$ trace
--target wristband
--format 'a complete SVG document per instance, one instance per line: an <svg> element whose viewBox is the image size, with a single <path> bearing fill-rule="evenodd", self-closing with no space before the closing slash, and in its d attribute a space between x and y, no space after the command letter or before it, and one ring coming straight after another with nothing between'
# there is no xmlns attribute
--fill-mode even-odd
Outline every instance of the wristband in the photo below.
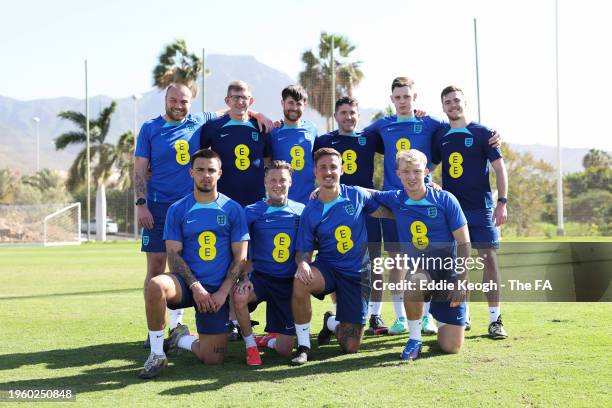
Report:
<svg viewBox="0 0 612 408"><path fill-rule="evenodd" d="M191 290L194 286L200 283L199 281L197 281L193 282L192 284L190 284L188 288Z"/></svg>

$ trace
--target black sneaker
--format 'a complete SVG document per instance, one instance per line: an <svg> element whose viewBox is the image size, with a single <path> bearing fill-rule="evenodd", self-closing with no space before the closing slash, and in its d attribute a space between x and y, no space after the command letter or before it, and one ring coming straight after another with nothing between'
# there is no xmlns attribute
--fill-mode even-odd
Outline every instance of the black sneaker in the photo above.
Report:
<svg viewBox="0 0 612 408"><path fill-rule="evenodd" d="M387 334L388 330L388 326L386 326L380 315L371 315L369 319L369 326L367 330L366 328L365 334L372 335L378 335Z"/></svg>
<svg viewBox="0 0 612 408"><path fill-rule="evenodd" d="M295 366L300 366L306 363L309 359L311 355L311 351L308 347L300 345L294 354L294 355L291 361L290 360L290 365Z"/></svg>
<svg viewBox="0 0 612 408"><path fill-rule="evenodd" d="M503 339L507 338L507 334L503 326L501 315L500 315L497 320L498 321L492 322L490 323L488 329L489 337L493 339Z"/></svg>
<svg viewBox="0 0 612 408"><path fill-rule="evenodd" d="M327 311L324 315L323 320L323 327L319 333L317 338L318 340L318 344L319 346L326 345L330 343L331 336L334 335L332 331L328 329L327 324L328 319L334 315L331 311Z"/></svg>

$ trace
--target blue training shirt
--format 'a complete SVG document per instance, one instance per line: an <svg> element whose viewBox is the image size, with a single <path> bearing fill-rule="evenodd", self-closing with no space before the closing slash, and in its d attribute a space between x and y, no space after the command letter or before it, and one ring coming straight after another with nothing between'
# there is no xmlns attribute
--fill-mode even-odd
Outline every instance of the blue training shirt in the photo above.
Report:
<svg viewBox="0 0 612 408"><path fill-rule="evenodd" d="M150 164L152 174L147 186L147 200L153 202L172 203L193 191L193 181L189 173L191 156L200 148L199 138L192 138L199 128L210 120L216 118L216 114L211 112L188 114L183 122L177 123L166 122L162 116L145 122L141 128L136 142L135 156L147 158Z"/></svg>
<svg viewBox="0 0 612 408"><path fill-rule="evenodd" d="M463 210L470 210L490 208L494 206L491 191L489 177L489 163L502 157L500 149L489 146L489 140L492 130L480 124L472 122L465 128L452 128L447 124L435 134L432 149L432 162L436 164L442 162L442 183L444 188L456 196Z"/></svg>
<svg viewBox="0 0 612 408"><path fill-rule="evenodd" d="M343 168L344 172L339 181L343 184L360 186L366 188L373 188L374 162L375 153L384 153L384 147L382 140L378 134L372 133L366 134L362 132L357 132L352 135L339 135L338 129L319 137L315 143L315 151L324 147L335 148L342 156Z"/></svg>
<svg viewBox="0 0 612 408"><path fill-rule="evenodd" d="M269 139L268 135L259 131L256 119L251 119L246 122L239 122L231 120L227 114L204 124L200 131L201 148L210 148L221 156L223 174L218 183L218 190L237 202L244 207L265 197L264 179L264 157L270 157Z"/></svg>
<svg viewBox="0 0 612 408"><path fill-rule="evenodd" d="M233 259L231 244L237 242L250 240L244 210L240 205L223 194L219 193L216 201L206 204L197 203L192 193L170 206L167 215L163 236L164 240L181 241L183 245L182 256L196 278L204 285L219 287L226 277L228 269Z"/></svg>
<svg viewBox="0 0 612 408"><path fill-rule="evenodd" d="M452 232L467 224L465 216L456 198L450 193L446 191L438 191L427 185L425 197L417 201L410 199L404 189L380 192L374 193L374 199L380 204L388 208L393 212L397 224L398 236L404 248L410 248L409 253L414 248L419 251L427 252L431 250L450 249L454 254L455 242Z"/></svg>
<svg viewBox="0 0 612 408"><path fill-rule="evenodd" d="M286 278L293 277L296 271L295 254L295 247L300 218L305 206L301 203L288 199L287 205L280 207L273 207L263 200L250 205L245 208L247 222L251 239L249 251L255 270L261 273L280 278Z"/></svg>
<svg viewBox="0 0 612 408"><path fill-rule="evenodd" d="M352 276L359 276L363 268L367 266L369 259L367 248L368 241L365 223L365 217L377 209L378 205L370 193L361 188L340 184L340 194L337 199L329 203L323 203L317 199L309 202L306 206L301 216L296 251L309 252L315 249L315 240L318 240L318 248L317 259L325 262L335 268L339 273Z"/></svg>
<svg viewBox="0 0 612 408"><path fill-rule="evenodd" d="M382 139L384 146L384 177L383 190L394 190L403 188L401 182L396 174L396 158L398 151L416 149L425 154L428 160L427 167L430 168L431 160L431 148L433 135L443 126L443 122L429 116L405 118L399 118L395 115L391 115L380 119L375 122L364 129L364 133L367 137L371 133L379 135ZM430 179L429 174L426 179L427 184Z"/></svg>
<svg viewBox="0 0 612 408"><path fill-rule="evenodd" d="M284 125L280 128L276 128L271 131L270 138L271 155L273 160L283 160L291 164L293 169L292 178L292 185L289 191L289 199L306 204L310 194L315 188L313 149L318 133L314 125L308 121L300 121L297 126Z"/></svg>

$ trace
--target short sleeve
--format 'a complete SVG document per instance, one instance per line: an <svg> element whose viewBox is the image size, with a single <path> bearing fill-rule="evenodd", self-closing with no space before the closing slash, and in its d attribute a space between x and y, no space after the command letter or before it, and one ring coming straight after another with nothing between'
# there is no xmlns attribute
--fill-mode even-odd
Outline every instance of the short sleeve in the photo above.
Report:
<svg viewBox="0 0 612 408"><path fill-rule="evenodd" d="M297 237L296 247L296 251L307 252L314 250L314 245L315 237L313 228L311 227L310 218L309 216L310 212L307 207L301 214Z"/></svg>
<svg viewBox="0 0 612 408"><path fill-rule="evenodd" d="M370 214L377 210L380 205L374 198L372 194L368 191L360 187L356 186L357 191L361 202L363 202L363 210L366 214Z"/></svg>
<svg viewBox="0 0 612 408"><path fill-rule="evenodd" d="M432 138L431 152L432 158L431 156L432 164L438 164L442 161L441 154L441 140L446 133L443 128L435 132Z"/></svg>
<svg viewBox="0 0 612 408"><path fill-rule="evenodd" d="M231 242L234 243L242 241L248 241L250 238L244 209L238 205L235 205L232 209L232 219L230 237Z"/></svg>
<svg viewBox="0 0 612 408"><path fill-rule="evenodd" d="M373 199L380 205L382 205L390 209L394 207L397 202L397 191L379 191L373 194Z"/></svg>
<svg viewBox="0 0 612 408"><path fill-rule="evenodd" d="M179 205L171 205L168 210L164 227L163 240L171 240L181 242L183 242L182 222L182 218L179 214Z"/></svg>
<svg viewBox="0 0 612 408"><path fill-rule="evenodd" d="M146 124L141 127L137 140L135 152L135 157L142 157L146 158L150 160L151 158L151 147L148 129L151 125Z"/></svg>
<svg viewBox="0 0 612 408"><path fill-rule="evenodd" d="M454 195L450 193L446 192L444 203L445 207L445 213L447 218L447 222L451 230L451 231L455 231L467 224L467 221L458 201Z"/></svg>
<svg viewBox="0 0 612 408"><path fill-rule="evenodd" d="M501 149L493 147L489 144L489 141L492 136L492 134L489 129L487 129L490 133L489 132L488 137L484 138L482 142L484 151L487 158L490 162L493 162L497 160L502 157Z"/></svg>
<svg viewBox="0 0 612 408"><path fill-rule="evenodd" d="M384 143L380 134L378 133L372 136L375 138L375 149L376 153L384 154L385 152L385 148Z"/></svg>

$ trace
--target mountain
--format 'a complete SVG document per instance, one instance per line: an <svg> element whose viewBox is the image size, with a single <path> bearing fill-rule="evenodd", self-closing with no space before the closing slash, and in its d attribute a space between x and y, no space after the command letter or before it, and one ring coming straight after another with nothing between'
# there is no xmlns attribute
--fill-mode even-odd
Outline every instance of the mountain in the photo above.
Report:
<svg viewBox="0 0 612 408"><path fill-rule="evenodd" d="M0 168L9 167L21 173L30 173L35 170L36 154L35 125L33 118L40 117L40 146L41 168L67 170L81 147L71 147L63 151L56 151L52 140L67 131L76 129L71 123L57 117L58 113L65 110L85 111L84 100L64 97L26 101L0 96ZM224 100L227 84L233 79L244 79L251 87L255 100L253 108L264 113L272 119L280 118L282 114L280 106L280 92L287 85L296 82L290 76L259 62L253 56L240 56L208 55L206 63L211 72L206 81L206 110L219 110L225 108ZM101 109L108 106L114 99L118 105L112 120L108 140L114 144L121 133L133 129L135 104L132 97L114 98L99 95L90 98L90 117L97 117ZM153 88L141 96L137 103L138 117L138 127L144 121L162 114L164 108L163 93ZM536 158L540 158L552 164L556 163L556 149L550 146L532 145L511 145L518 150L532 152ZM564 149L563 154L564 172L581 170L581 160L588 149ZM325 122L319 114L311 109L306 110L305 119L311 120L322 133L325 129ZM368 124L377 109L361 108L360 129ZM193 103L192 112L201 111L201 98L198 94Z"/></svg>

